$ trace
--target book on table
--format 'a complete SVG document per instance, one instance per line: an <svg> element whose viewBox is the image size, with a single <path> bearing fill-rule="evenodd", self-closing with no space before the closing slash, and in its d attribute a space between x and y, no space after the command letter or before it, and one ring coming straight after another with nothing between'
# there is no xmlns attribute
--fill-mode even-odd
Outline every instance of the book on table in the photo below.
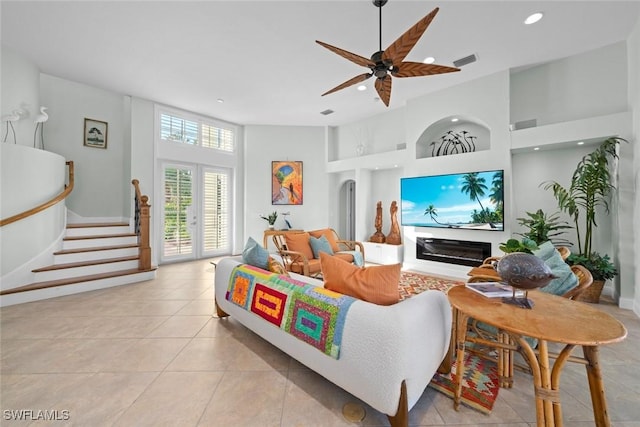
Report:
<svg viewBox="0 0 640 427"><path fill-rule="evenodd" d="M511 286L504 283L498 282L478 282L474 283L466 283L466 287L486 297L491 298L510 297L514 296L513 292L514 288ZM515 297L524 297L525 293L523 290L517 289L516 288Z"/></svg>

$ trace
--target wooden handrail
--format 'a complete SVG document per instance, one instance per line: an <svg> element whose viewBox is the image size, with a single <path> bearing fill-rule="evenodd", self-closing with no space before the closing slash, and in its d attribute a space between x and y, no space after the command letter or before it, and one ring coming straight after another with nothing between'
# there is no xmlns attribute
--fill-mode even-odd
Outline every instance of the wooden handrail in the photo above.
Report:
<svg viewBox="0 0 640 427"><path fill-rule="evenodd" d="M148 196L141 194L139 187L139 181L136 179L131 180L135 190L134 203L135 201L135 231L138 236L139 254L139 270L151 270L151 250L149 242L150 212L150 206L148 203Z"/></svg>
<svg viewBox="0 0 640 427"><path fill-rule="evenodd" d="M69 170L68 181L69 181L68 185L65 185L65 189L59 194L50 200L44 203L26 211L12 216L5 219L0 220L0 227L10 224L36 214L58 203L66 198L71 192L74 186L74 165L73 161L67 161L66 164Z"/></svg>

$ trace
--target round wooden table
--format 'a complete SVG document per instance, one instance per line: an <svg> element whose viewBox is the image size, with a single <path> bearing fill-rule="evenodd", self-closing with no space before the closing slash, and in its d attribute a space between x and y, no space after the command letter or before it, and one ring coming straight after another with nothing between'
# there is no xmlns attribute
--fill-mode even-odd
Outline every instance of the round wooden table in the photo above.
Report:
<svg viewBox="0 0 640 427"><path fill-rule="evenodd" d="M603 383L599 363L598 346L622 341L628 335L624 325L610 315L590 305L538 291L529 291L528 296L534 303L534 308L528 309L503 303L500 298L488 298L468 289L464 286L457 286L448 291L449 300L454 310L454 321L453 330L457 353L457 378L462 378L464 366L464 357L467 323L470 318L492 325L507 333L523 350L532 371L536 403L537 426L562 426L562 416L559 391L561 371L575 346L582 346L588 379L596 426L610 426ZM548 341L566 344L551 367L549 363ZM454 407L458 409L463 384L458 382L454 399ZM532 349L523 336L538 338L537 352Z"/></svg>

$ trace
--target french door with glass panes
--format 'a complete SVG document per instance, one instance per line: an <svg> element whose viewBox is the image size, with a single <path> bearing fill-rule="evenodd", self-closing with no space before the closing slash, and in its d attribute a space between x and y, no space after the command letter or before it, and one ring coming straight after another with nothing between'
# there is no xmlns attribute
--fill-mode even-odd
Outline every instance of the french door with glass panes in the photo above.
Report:
<svg viewBox="0 0 640 427"><path fill-rule="evenodd" d="M231 204L230 195L231 183L229 170L199 165L164 163L162 169L164 194L162 212L163 232L161 248L161 262L204 258L230 253L230 210Z"/></svg>

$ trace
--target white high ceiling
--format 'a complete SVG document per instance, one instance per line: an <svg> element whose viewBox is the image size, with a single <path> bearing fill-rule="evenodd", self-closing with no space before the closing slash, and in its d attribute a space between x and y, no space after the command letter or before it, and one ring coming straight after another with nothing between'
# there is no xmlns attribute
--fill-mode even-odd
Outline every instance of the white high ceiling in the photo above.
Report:
<svg viewBox="0 0 640 427"><path fill-rule="evenodd" d="M322 97L325 91L367 70L317 45L316 39L366 57L378 50L378 9L370 0L228 1L86 1L1 1L1 43L33 61L43 73L185 109L239 124L339 125L384 112L388 109L378 100L370 78L367 91L359 92L353 87ZM640 1L421 1L391 0L383 7L382 42L383 49L434 8L439 6L440 12L405 60L419 61L434 55L437 64L452 65L452 61L475 53L480 59L457 73L415 78L394 78L390 108L402 107L409 99L502 70L529 66L626 40L640 16ZM521 24L525 17L535 11L545 12L544 20L531 27ZM330 108L336 112L326 117L319 112Z"/></svg>

